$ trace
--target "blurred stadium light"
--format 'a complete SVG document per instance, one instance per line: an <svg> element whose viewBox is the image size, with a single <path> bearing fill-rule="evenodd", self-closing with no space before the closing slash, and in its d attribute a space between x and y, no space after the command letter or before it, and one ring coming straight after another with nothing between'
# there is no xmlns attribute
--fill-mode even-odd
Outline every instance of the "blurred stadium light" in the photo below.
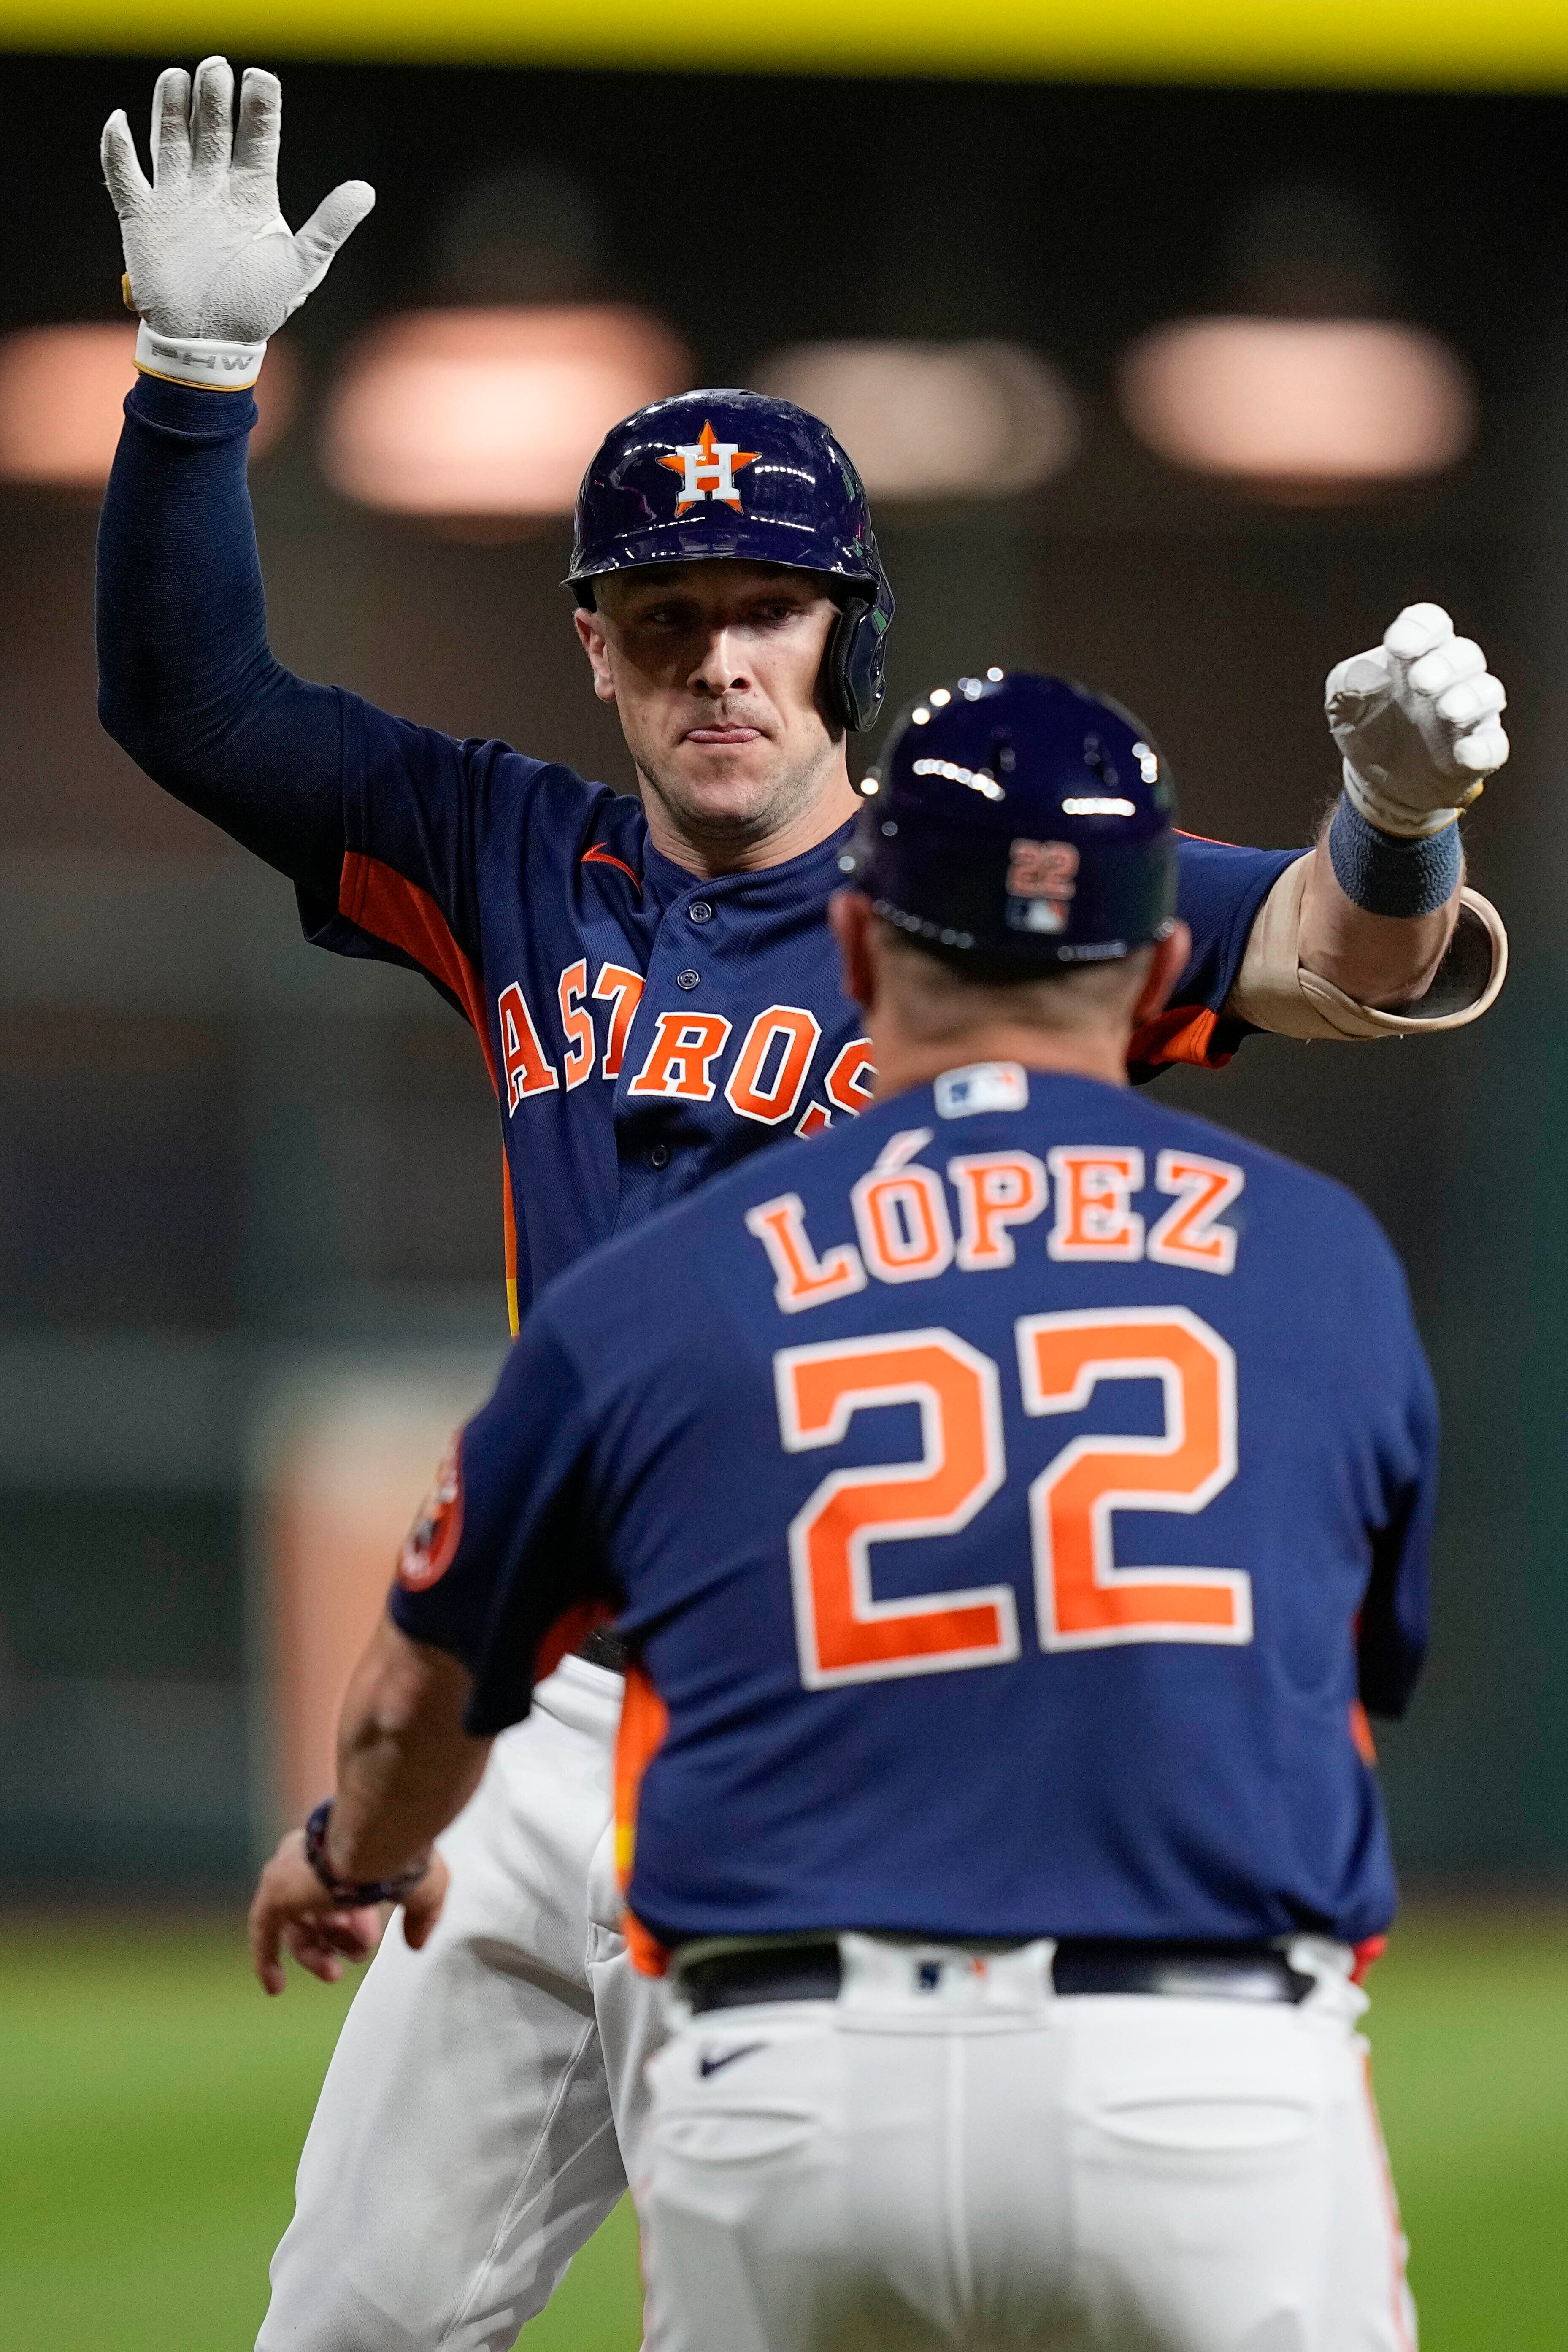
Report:
<svg viewBox="0 0 1568 2352"><path fill-rule="evenodd" d="M336 489L368 506L437 518L547 516L570 512L585 463L609 426L632 410L685 387L688 355L670 331L647 314L620 305L433 310L406 314L373 331L351 356L330 406L321 445L324 470Z"/></svg>
<svg viewBox="0 0 1568 2352"><path fill-rule="evenodd" d="M1076 453L1079 437L1073 396L1059 374L1037 355L1017 345L995 341L956 343L889 341L811 343L783 351L763 362L754 376L759 389L794 400L826 419L854 459L872 497L909 500L1005 497L1033 488L1061 470Z"/></svg>
<svg viewBox="0 0 1568 2352"><path fill-rule="evenodd" d="M107 478L121 422L121 404L134 379L135 326L128 323L62 325L25 331L8 336L0 347L0 472L5 478L85 488L100 486Z"/></svg>
<svg viewBox="0 0 1568 2352"><path fill-rule="evenodd" d="M1165 324L1138 340L1124 356L1118 373L1121 403L1128 422L1152 449L1173 464L1287 498L1349 496L1363 488L1441 471L1465 455L1475 429L1476 400L1465 364L1447 344L1415 326L1361 319L1287 319L1236 316L1196 319Z"/></svg>
<svg viewBox="0 0 1568 2352"><path fill-rule="evenodd" d="M122 421L122 402L134 379L135 325L126 322L66 324L19 331L0 341L0 478L68 488L97 489L107 480ZM295 406L296 373L286 344L271 348L256 394L260 419L252 447L259 454L285 430Z"/></svg>

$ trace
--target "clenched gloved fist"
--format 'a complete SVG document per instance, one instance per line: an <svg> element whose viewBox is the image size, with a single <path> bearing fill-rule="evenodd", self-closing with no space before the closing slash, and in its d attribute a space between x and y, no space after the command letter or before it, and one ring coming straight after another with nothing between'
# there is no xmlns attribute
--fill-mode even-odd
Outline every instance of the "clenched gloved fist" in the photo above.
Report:
<svg viewBox="0 0 1568 2352"><path fill-rule="evenodd" d="M1510 748L1498 717L1507 704L1503 687L1489 671L1480 646L1456 635L1448 614L1432 603L1406 606L1385 633L1382 646L1336 665L1326 680L1325 705L1329 726L1342 756L1345 794L1368 822L1384 833L1417 839L1441 831L1480 793L1486 778L1505 764Z"/></svg>
<svg viewBox="0 0 1568 2352"><path fill-rule="evenodd" d="M277 178L281 112L280 83L272 73L247 68L242 81L237 126L233 127L233 73L226 58L210 57L197 68L194 82L183 68L165 68L155 85L152 127L153 184L143 175L124 111L117 110L105 125L100 146L104 175L121 225L131 303L157 339L193 341L198 348L261 347L323 278L336 252L374 205L374 191L363 182L347 181L329 194L298 233L291 233L279 210ZM197 382L207 379L175 366L167 371ZM155 366L138 344L138 360Z"/></svg>

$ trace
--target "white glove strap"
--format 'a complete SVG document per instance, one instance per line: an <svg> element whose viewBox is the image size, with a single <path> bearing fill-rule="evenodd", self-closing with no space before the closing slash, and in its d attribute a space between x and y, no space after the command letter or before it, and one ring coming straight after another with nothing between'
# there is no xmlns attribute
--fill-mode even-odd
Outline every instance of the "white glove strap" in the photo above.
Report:
<svg viewBox="0 0 1568 2352"><path fill-rule="evenodd" d="M1367 822L1384 833L1408 839L1428 838L1456 821L1460 810L1470 805L1485 787L1480 780L1465 789L1455 783L1456 799L1448 806L1419 811L1395 802L1363 779L1346 758L1342 762L1343 786L1348 798Z"/></svg>
<svg viewBox="0 0 1568 2352"><path fill-rule="evenodd" d="M156 332L144 319L140 323L134 357L139 371L173 382L223 391L245 391L253 387L258 377L268 345L263 341L252 344L168 336Z"/></svg>

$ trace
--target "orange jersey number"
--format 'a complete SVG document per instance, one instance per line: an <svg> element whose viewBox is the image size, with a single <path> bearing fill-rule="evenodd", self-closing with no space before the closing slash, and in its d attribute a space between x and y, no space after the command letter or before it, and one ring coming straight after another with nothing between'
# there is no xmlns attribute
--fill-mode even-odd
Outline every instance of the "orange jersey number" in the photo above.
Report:
<svg viewBox="0 0 1568 2352"><path fill-rule="evenodd" d="M961 1532L1002 1486L1006 1474L998 1370L994 1361L946 1329L929 1329L788 1349L773 1360L781 1432L791 1454L842 1444L858 1411L910 1402L920 1410L922 1451L917 1461L836 1471L823 1480L790 1525L789 1543L800 1667L807 1688L1009 1662L1021 1654L1016 1598L1008 1583L878 1601L872 1590L873 1545ZM1039 1642L1048 1651L1152 1641L1245 1644L1253 1639L1250 1577L1224 1568L1117 1568L1113 1515L1121 1509L1197 1514L1237 1475L1237 1366L1228 1342L1185 1307L1162 1307L1050 1314L1020 1318L1015 1329L1025 1411L1035 1417L1085 1410L1101 1380L1157 1381L1163 1392L1164 1429L1158 1436L1082 1434L1065 1445L1028 1489Z"/></svg>
<svg viewBox="0 0 1568 2352"><path fill-rule="evenodd" d="M919 1461L835 1471L821 1482L791 1525L789 1541L801 1672L807 1688L1002 1663L1019 1655L1016 1602L1010 1584L878 1601L871 1591L870 1554L872 1544L954 1533L965 1527L1002 1485L1005 1473L998 1372L992 1360L944 1328L784 1349L774 1360L783 1444L790 1453L842 1444L854 1413L864 1409L911 1402L920 1410L922 1449Z"/></svg>
<svg viewBox="0 0 1568 2352"><path fill-rule="evenodd" d="M1233 1349L1207 1323L1183 1307L1049 1313L1019 1319L1016 1332L1025 1410L1035 1416L1081 1411L1101 1380L1157 1380L1163 1392L1164 1429L1161 1436L1084 1435L1073 1439L1032 1484L1030 1501L1040 1640L1048 1650L1152 1641L1245 1643L1252 1639L1251 1584L1247 1573L1221 1569L1117 1569L1114 1558L1113 1514L1119 1510L1199 1513L1237 1474L1237 1375Z"/></svg>

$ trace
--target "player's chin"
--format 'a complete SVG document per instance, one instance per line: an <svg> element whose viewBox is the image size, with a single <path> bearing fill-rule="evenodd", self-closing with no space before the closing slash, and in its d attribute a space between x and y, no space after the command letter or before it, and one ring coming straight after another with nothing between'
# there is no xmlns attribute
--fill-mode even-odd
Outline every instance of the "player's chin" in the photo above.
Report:
<svg viewBox="0 0 1568 2352"><path fill-rule="evenodd" d="M750 823L765 814L777 795L776 753L764 738L754 744L710 750L684 744L679 764L679 795L689 814L706 822Z"/></svg>

